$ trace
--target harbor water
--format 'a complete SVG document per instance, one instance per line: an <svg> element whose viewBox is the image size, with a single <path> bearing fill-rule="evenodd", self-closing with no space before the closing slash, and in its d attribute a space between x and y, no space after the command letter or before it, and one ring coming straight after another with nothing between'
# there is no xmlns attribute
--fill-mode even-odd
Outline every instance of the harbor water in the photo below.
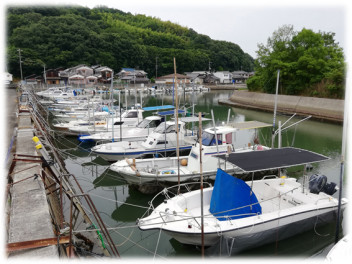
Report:
<svg viewBox="0 0 352 264"><path fill-rule="evenodd" d="M175 257L200 258L201 252L198 247L183 245L159 230L151 231L141 231L136 224L136 220L141 217L149 206L148 202L153 198L154 194L143 194L134 187L126 184L120 176L108 169L109 163L91 153L92 143L83 143L72 137L66 137L61 134L56 134L56 142L65 162L68 171L76 176L85 192L89 194L93 200L115 243L122 258L136 257L161 259ZM318 173L326 175L329 182L339 183L342 136L342 126L318 121L308 120L283 132L282 137L282 147L292 146L313 151L331 158L326 162L314 165L308 175ZM323 258L334 241L335 235L335 223L320 226L285 240L242 252L229 257L234 258L246 258L263 256L268 257L274 256L296 258ZM213 91L193 94L192 93L180 94L179 98L181 107L185 106L192 111L193 104L196 113L200 112L205 113L205 117L211 118L211 110L213 110L216 123L220 124L227 121L229 108L230 110L230 122L238 122L254 120L272 124L274 118L272 113L230 107L218 104L218 99L228 99L233 91ZM152 106L173 104L173 94L143 94L143 106ZM271 128L262 128L258 135L261 144L271 146ZM302 172L302 167L292 168L288 171L289 176L296 177L299 181L303 181ZM140 96L133 94L127 96L128 106L140 101ZM290 116L277 115L277 121L285 122ZM218 257L217 253L206 251L207 256ZM203 123L203 127L212 127L212 122ZM344 232L345 218L342 222L342 232ZM301 117L293 120L290 124L303 118ZM334 197L338 197L338 193L334 193Z"/></svg>

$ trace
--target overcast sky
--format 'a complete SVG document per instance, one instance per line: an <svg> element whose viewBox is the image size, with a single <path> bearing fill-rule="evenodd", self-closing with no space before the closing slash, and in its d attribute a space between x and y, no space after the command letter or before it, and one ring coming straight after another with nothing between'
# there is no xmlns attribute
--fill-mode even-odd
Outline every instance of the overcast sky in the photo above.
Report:
<svg viewBox="0 0 352 264"><path fill-rule="evenodd" d="M113 1L101 0L97 1L87 0L64 1L50 1L53 5L66 4L76 4L91 8L101 5L117 9L134 14L144 14L148 16L154 16L166 21L167 20L189 28L193 29L199 33L207 35L213 39L230 41L239 45L243 51L256 58L257 43L265 43L275 30L286 24L293 25L295 30L299 31L303 28L313 29L315 32L322 31L336 33L335 39L345 51L347 46L347 22L349 5L347 0L336 0L332 1L322 0L297 0L293 1L289 0L279 1L273 0L269 1L249 0L244 1L234 0L163 0L122 0ZM13 1L5 0L6 5L18 4L35 5L48 3L48 1L41 0L31 1Z"/></svg>

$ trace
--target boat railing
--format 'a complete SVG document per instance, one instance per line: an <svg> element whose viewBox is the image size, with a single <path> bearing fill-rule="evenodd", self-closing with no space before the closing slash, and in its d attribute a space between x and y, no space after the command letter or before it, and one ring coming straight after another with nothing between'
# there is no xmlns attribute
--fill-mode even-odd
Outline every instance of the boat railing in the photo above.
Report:
<svg viewBox="0 0 352 264"><path fill-rule="evenodd" d="M268 178L278 178L278 176L276 175L268 175L264 176L261 180L264 180Z"/></svg>
<svg viewBox="0 0 352 264"><path fill-rule="evenodd" d="M329 199L327 200L332 200L332 197L324 197L322 198L321 198L315 201L315 205L319 204L317 203L323 200Z"/></svg>

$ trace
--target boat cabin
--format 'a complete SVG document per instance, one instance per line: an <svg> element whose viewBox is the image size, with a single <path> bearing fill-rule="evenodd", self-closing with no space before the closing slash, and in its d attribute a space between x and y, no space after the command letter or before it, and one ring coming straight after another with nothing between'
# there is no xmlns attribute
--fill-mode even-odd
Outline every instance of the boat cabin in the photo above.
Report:
<svg viewBox="0 0 352 264"><path fill-rule="evenodd" d="M144 110L140 109L131 109L125 111L121 114L121 118L119 117L113 119L114 125L122 125L120 124L131 126L138 124L139 122L143 120L143 114ZM111 127L111 121L112 123L111 119L108 123L108 127Z"/></svg>
<svg viewBox="0 0 352 264"><path fill-rule="evenodd" d="M158 127L163 120L164 119L158 116L148 116L137 125L138 128L154 128Z"/></svg>
<svg viewBox="0 0 352 264"><path fill-rule="evenodd" d="M148 148L156 148L158 144L159 145L171 145L176 146L176 122L172 121L166 121L168 122L163 122L159 124L159 125L147 138L142 144L143 147ZM184 140L182 140L187 133L184 122L180 121L178 124L179 129L180 137L180 144L182 144Z"/></svg>

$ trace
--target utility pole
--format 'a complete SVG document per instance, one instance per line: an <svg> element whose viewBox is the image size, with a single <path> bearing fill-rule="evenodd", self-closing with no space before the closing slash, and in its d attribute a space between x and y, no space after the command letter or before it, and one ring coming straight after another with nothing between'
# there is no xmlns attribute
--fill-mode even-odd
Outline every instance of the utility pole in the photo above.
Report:
<svg viewBox="0 0 352 264"><path fill-rule="evenodd" d="M47 80L46 82L46 71L45 66L46 66L44 63L43 67L44 65L44 82L46 85Z"/></svg>
<svg viewBox="0 0 352 264"><path fill-rule="evenodd" d="M21 82L23 79L22 68L21 53L22 50L20 49L18 49L19 55L20 70L21 78Z"/></svg>
<svg viewBox="0 0 352 264"><path fill-rule="evenodd" d="M155 79L157 79L157 70L158 66L157 63L158 57L156 57L156 67L155 65L156 70L156 74Z"/></svg>

